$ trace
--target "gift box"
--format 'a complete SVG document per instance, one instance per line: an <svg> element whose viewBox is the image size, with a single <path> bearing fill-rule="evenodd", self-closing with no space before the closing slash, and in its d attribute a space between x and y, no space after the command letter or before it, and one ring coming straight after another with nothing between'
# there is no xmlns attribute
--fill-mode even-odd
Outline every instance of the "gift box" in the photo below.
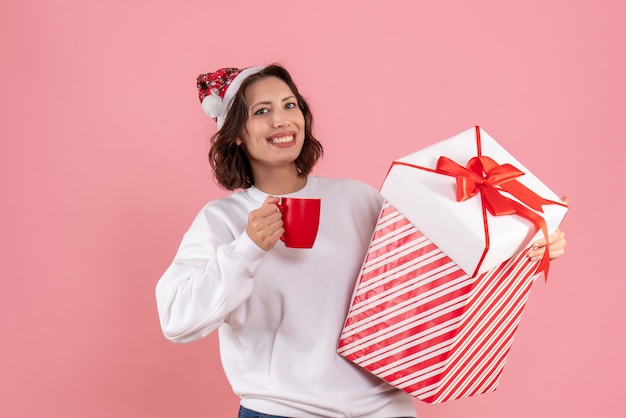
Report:
<svg viewBox="0 0 626 418"><path fill-rule="evenodd" d="M479 127L393 162L381 191L386 200L379 216L374 234L357 282L352 301L337 349L339 354L395 386L426 402L438 403L492 391L496 388L531 286L539 271L547 272L546 261L535 262L526 257L527 246L537 233L544 235L556 229L566 211L565 204L543 198L556 196L535 178L521 183L517 181L526 170ZM473 258L457 258L446 251L459 247L473 254ZM506 222L492 227L492 217L508 220L516 234L511 234ZM562 215L549 214L544 205L560 206ZM444 217L433 226L424 224L433 218ZM479 207L478 216L470 204L473 199ZM518 182L515 186L505 185L505 191L500 185L512 181ZM496 191L501 197L482 197ZM479 187L478 172L486 179ZM504 169L494 161L505 161ZM504 205L500 198L514 203ZM530 210L522 201L530 202Z"/></svg>

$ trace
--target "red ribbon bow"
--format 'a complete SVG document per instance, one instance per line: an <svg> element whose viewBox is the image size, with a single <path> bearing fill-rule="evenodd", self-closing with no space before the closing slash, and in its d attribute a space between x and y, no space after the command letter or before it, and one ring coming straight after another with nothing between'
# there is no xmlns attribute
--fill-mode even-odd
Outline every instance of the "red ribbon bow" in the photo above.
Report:
<svg viewBox="0 0 626 418"><path fill-rule="evenodd" d="M554 203L543 198L514 179L525 174L510 164L499 165L492 158L485 156L472 157L464 168L449 158L443 156L438 159L436 172L456 177L457 187L457 201L463 201L473 197L480 192L484 207L494 216L509 215L517 212L516 201L502 195L499 191L506 191L536 211L543 212L542 205Z"/></svg>

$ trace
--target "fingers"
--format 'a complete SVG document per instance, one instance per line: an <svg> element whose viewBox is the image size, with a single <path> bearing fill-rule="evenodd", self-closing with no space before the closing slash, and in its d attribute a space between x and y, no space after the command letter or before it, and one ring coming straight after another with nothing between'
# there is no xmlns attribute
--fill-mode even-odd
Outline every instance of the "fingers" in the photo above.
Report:
<svg viewBox="0 0 626 418"><path fill-rule="evenodd" d="M565 251L566 240L565 239L565 234L562 230L558 230L549 235L549 253L550 259L555 259L563 255ZM534 261L541 259L545 252L546 248L544 238L536 241L532 244L530 249L527 253L527 256Z"/></svg>
<svg viewBox="0 0 626 418"><path fill-rule="evenodd" d="M558 229L555 233L551 234L549 238L550 245L549 249L550 255L550 259L554 259L559 257L563 255L565 251L566 242L565 237L565 233Z"/></svg>
<svg viewBox="0 0 626 418"><path fill-rule="evenodd" d="M266 251L272 248L284 233L282 215L277 206L279 198L272 196L268 196L262 205L257 209L250 212L246 229L248 236L260 247Z"/></svg>

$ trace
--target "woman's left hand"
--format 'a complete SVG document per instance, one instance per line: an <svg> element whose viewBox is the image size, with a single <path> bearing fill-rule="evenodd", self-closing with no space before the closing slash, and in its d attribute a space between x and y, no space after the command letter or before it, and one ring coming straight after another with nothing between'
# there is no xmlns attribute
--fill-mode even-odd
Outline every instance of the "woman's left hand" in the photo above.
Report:
<svg viewBox="0 0 626 418"><path fill-rule="evenodd" d="M549 253L550 259L558 258L564 254L566 242L565 237L565 232L558 230L549 236ZM541 239L532 244L530 249L527 254L530 259L534 261L540 260L543 256L546 249L545 240Z"/></svg>

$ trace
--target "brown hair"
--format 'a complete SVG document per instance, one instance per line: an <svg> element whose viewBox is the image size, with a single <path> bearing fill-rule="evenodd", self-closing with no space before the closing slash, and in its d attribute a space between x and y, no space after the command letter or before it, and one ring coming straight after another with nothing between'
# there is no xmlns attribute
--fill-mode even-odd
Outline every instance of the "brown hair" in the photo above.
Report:
<svg viewBox="0 0 626 418"><path fill-rule="evenodd" d="M308 104L304 98L299 92L293 80L287 70L281 66L275 64L265 67L260 71L247 77L242 83L235 95L222 127L211 139L211 145L208 155L209 161L213 169L214 176L220 187L229 190L248 188L254 184L252 169L247 156L242 147L237 145L236 140L240 138L247 124L248 114L245 98L245 91L252 83L267 77L277 77L286 83L296 98L299 107L305 117L305 137L303 147L295 163L300 176L307 176L324 152L321 143L312 135L313 118Z"/></svg>

